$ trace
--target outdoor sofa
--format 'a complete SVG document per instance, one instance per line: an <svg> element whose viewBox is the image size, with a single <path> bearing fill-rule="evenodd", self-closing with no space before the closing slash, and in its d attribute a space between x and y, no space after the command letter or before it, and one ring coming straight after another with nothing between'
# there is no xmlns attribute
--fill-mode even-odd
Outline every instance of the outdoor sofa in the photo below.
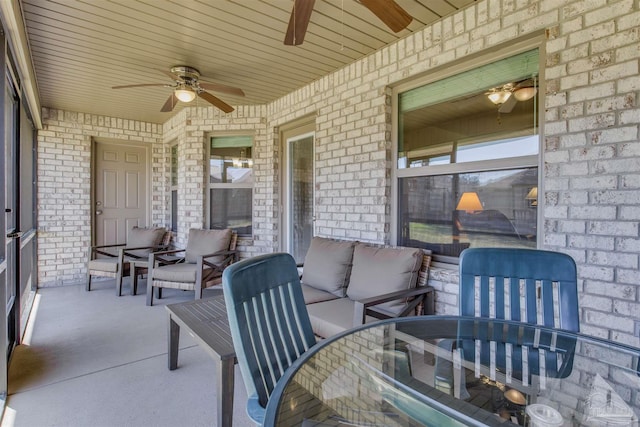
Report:
<svg viewBox="0 0 640 427"><path fill-rule="evenodd" d="M305 258L301 279L304 298L315 335L323 339L368 321L417 314L434 314L434 289L426 285L431 257L431 251L417 248L393 247L379 247L355 241L336 240L319 237L314 237Z"/></svg>

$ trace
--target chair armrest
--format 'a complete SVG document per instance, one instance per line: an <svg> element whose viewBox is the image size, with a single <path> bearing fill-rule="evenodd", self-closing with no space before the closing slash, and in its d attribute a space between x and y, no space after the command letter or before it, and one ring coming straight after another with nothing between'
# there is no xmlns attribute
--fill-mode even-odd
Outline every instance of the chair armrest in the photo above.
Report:
<svg viewBox="0 0 640 427"><path fill-rule="evenodd" d="M433 291L433 287L429 286L421 286L409 289L397 291L390 293L364 299L356 300L356 304L361 304L365 307L369 307L383 303L396 300L424 294Z"/></svg>
<svg viewBox="0 0 640 427"><path fill-rule="evenodd" d="M115 251L109 251L109 249L113 249L122 247L127 245L125 243L116 244L104 245L93 246L90 248L89 257L90 260L95 259L95 255L102 255L112 257L117 257L120 255Z"/></svg>
<svg viewBox="0 0 640 427"><path fill-rule="evenodd" d="M202 260L203 266L205 265L212 268L220 270L236 261L238 256L238 250L223 250L211 254L203 255ZM215 263L207 260L208 258L217 257L221 256L226 257L219 263Z"/></svg>
<svg viewBox="0 0 640 427"><path fill-rule="evenodd" d="M175 264L183 261L186 257L175 256L175 254L186 251L186 249L175 249L171 250L165 250L161 251L153 252L149 255L149 260L150 266L157 263L161 265Z"/></svg>
<svg viewBox="0 0 640 427"><path fill-rule="evenodd" d="M112 248L115 247L124 246L127 244L125 243L119 243L119 244L101 245L96 246L92 246L92 249Z"/></svg>
<svg viewBox="0 0 640 427"><path fill-rule="evenodd" d="M354 326L365 324L365 316L368 308L377 305L387 302L402 299L419 296L421 297L426 294L434 291L434 288L430 286L420 286L409 289L403 290L363 299L355 301L354 310ZM401 313L401 316L406 315L407 311Z"/></svg>
<svg viewBox="0 0 640 427"><path fill-rule="evenodd" d="M185 252L187 250L185 249L172 249L174 250L169 250L159 251L153 252L154 257L155 256L170 255L181 252Z"/></svg>
<svg viewBox="0 0 640 427"><path fill-rule="evenodd" d="M153 252L159 252L167 248L164 246L145 246L143 247L130 247L122 248L123 255L131 258L138 259L146 259L149 255L140 256L130 252L140 250L150 250Z"/></svg>
<svg viewBox="0 0 640 427"><path fill-rule="evenodd" d="M238 251L236 250L224 250L213 253L204 255L201 256L204 258L204 259L212 257L220 256L225 255L237 254Z"/></svg>

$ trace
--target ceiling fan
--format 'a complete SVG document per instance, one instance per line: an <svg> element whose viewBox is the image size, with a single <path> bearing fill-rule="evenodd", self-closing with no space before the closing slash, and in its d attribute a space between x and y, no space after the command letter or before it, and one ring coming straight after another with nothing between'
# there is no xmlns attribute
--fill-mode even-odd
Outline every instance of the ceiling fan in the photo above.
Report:
<svg viewBox="0 0 640 427"><path fill-rule="evenodd" d="M173 84L154 83L113 86L112 89L119 89L137 87L151 87L156 86L169 87L174 89L172 93L162 107L160 112L169 112L173 110L178 101L187 102L191 102L198 96L226 113L234 112L234 108L207 91L208 90L239 96L245 95L241 89L220 84L208 82L203 82L199 81L201 76L199 71L192 67L182 65L172 67L169 72L161 71L173 80Z"/></svg>
<svg viewBox="0 0 640 427"><path fill-rule="evenodd" d="M373 13L394 32L398 32L407 27L413 18L393 0L355 0L364 6ZM303 43L307 28L309 23L315 0L294 0L294 5L291 14L284 42L285 45L299 45Z"/></svg>
<svg viewBox="0 0 640 427"><path fill-rule="evenodd" d="M537 86L534 79L529 78L521 81L511 83L507 83L499 87L493 88L484 94L495 104L500 106L498 110L501 113L510 113L519 101L526 101L532 98L537 92Z"/></svg>

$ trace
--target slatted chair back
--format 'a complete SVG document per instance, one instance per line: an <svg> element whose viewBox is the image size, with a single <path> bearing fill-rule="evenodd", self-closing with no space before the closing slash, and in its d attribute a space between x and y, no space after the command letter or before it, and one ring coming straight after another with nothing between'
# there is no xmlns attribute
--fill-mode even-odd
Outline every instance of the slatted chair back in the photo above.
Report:
<svg viewBox="0 0 640 427"><path fill-rule="evenodd" d="M460 259L460 315L504 319L579 332L579 313L577 291L577 275L575 262L570 256L558 252L530 249L500 248L471 248L462 252ZM473 342L462 343L465 358L473 358L474 353L478 355L483 363L490 364L493 357L496 367L513 372L516 377L528 383L530 374L562 378L571 372L572 358L563 358L562 353L538 351L537 347L518 345L517 331L508 332L514 345L507 349L503 344L491 350L491 332L487 331L486 340L480 342L480 352L475 351Z"/></svg>
<svg viewBox="0 0 640 427"><path fill-rule="evenodd" d="M261 424L268 399L277 382L291 364L316 342L304 301L295 259L287 253L274 253L259 256L237 262L226 268L223 274L222 281L230 328L237 357L248 395L247 412L256 423Z"/></svg>
<svg viewBox="0 0 640 427"><path fill-rule="evenodd" d="M579 313L577 291L577 273L575 263L571 257L563 253L531 249L501 248L468 248L461 253L459 261L459 312L463 316L504 319L579 332ZM442 340L438 346L471 362L479 361L485 366L489 366L511 375L525 384L529 383L533 375L544 377L565 377L571 373L573 360L569 342L563 352L540 351L535 342L524 342L517 327L504 331L479 331L477 340ZM458 397L465 395L466 390L453 382L452 362L443 358L437 358L435 380L437 388L452 393ZM500 340L494 339L494 333L505 334Z"/></svg>
<svg viewBox="0 0 640 427"><path fill-rule="evenodd" d="M575 261L568 255L558 252L530 249L494 248L470 248L463 251L460 257L459 271L460 275L460 315L506 319L564 329L579 332L579 321L577 289L577 275Z"/></svg>

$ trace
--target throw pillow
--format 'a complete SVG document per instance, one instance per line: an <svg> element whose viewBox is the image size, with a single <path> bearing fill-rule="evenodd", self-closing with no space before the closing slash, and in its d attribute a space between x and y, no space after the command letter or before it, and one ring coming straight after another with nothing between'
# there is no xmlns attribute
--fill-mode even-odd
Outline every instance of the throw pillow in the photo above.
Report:
<svg viewBox="0 0 640 427"><path fill-rule="evenodd" d="M329 292L339 297L344 297L349 278L351 267L354 247L356 243L355 241L340 241L319 237L314 237L312 241L305 257L302 280L303 283L314 288Z"/></svg>
<svg viewBox="0 0 640 427"><path fill-rule="evenodd" d="M199 256L211 254L222 251L229 250L232 233L232 229L214 230L190 229L186 250L186 262L191 263L196 263ZM211 258L209 261L214 263L221 262L225 256Z"/></svg>
<svg viewBox="0 0 640 427"><path fill-rule="evenodd" d="M378 248L360 244L355 247L352 272L349 285L347 289L347 294L350 299L355 300L378 296L397 291L410 289L416 286L419 269L422 263L423 253L420 249L408 248ZM399 314L406 306L406 301L399 300L381 304L375 307L389 312L394 315Z"/></svg>

